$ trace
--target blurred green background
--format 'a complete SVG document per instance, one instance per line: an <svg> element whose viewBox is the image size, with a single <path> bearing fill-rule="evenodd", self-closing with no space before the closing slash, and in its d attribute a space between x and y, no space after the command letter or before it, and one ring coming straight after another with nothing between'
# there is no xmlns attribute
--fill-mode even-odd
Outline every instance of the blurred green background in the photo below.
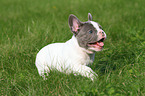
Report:
<svg viewBox="0 0 145 96"><path fill-rule="evenodd" d="M80 96L144 96L145 94L145 38L145 0L1 0L0 3L0 89L1 87L0 95L5 96L61 96L75 95ZM40 49L48 44L56 42L65 42L71 38L72 34L68 26L68 17L71 13L75 15L82 21L87 21L87 13L91 13L93 17L93 21L95 21L102 25L103 29L107 33L107 38L105 42L105 46L103 52L96 52L95 62L90 67L99 75L97 79L93 83L90 79L80 76L75 76L72 74L68 75L55 71L49 73L48 80L44 81L38 74L35 64L35 58L37 53Z"/></svg>

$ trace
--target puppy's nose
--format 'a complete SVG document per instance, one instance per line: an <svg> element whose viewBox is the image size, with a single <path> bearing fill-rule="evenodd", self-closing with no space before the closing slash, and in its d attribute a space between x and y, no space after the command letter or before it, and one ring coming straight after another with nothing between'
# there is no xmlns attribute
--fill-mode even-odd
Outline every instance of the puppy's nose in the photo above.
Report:
<svg viewBox="0 0 145 96"><path fill-rule="evenodd" d="M104 31L102 31L102 34L104 34Z"/></svg>
<svg viewBox="0 0 145 96"><path fill-rule="evenodd" d="M98 32L103 36L105 36L105 32L103 31Z"/></svg>

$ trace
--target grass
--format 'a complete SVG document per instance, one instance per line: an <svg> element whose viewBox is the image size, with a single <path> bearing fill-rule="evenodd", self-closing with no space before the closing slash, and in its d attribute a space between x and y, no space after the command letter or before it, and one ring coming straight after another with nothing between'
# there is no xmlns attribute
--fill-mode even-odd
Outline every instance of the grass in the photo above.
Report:
<svg viewBox="0 0 145 96"><path fill-rule="evenodd" d="M59 1L53 0L1 0L0 3L0 89L1 87L0 94L2 96L51 96L55 95L68 96L68 95L73 96L75 95L80 96L143 96L145 95L145 39L145 10L144 6L145 2L144 0L90 0L86 1L82 0L63 0ZM82 21L86 21L88 11L93 15L93 20L99 22L103 27L107 35L107 38L105 42L105 49L101 52L97 52L96 55L94 64L90 66L95 72L99 75L96 81L92 82L90 79L80 76L75 76L72 74L68 75L55 71L50 72L48 80L44 81L38 74L35 64L35 58L37 53L41 48L50 43L59 42L64 42L71 38L72 34L69 29L68 24L68 18L69 14L74 14Z"/></svg>

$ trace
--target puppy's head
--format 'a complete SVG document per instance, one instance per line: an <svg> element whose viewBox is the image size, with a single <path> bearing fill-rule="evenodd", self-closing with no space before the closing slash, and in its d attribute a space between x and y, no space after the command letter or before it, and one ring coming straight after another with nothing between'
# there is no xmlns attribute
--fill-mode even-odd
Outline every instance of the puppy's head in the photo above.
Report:
<svg viewBox="0 0 145 96"><path fill-rule="evenodd" d="M100 51L102 50L104 45L103 41L106 39L106 35L101 26L102 25L100 25L96 22L92 21L92 16L89 12L88 15L88 21L84 22L82 22L74 15L70 15L69 18L69 26L72 32L75 36L77 39L79 46L84 48L90 51Z"/></svg>

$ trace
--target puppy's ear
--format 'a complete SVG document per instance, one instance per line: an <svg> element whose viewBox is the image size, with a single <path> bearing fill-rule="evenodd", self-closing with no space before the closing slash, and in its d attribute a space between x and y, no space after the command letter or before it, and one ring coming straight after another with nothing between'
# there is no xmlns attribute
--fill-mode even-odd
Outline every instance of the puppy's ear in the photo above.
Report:
<svg viewBox="0 0 145 96"><path fill-rule="evenodd" d="M88 21L92 21L92 16L89 12L88 15Z"/></svg>
<svg viewBox="0 0 145 96"><path fill-rule="evenodd" d="M80 20L74 15L71 14L69 17L69 23L68 21L69 25L69 26L71 30L73 33L73 34L77 35L80 29L81 24L82 24Z"/></svg>

